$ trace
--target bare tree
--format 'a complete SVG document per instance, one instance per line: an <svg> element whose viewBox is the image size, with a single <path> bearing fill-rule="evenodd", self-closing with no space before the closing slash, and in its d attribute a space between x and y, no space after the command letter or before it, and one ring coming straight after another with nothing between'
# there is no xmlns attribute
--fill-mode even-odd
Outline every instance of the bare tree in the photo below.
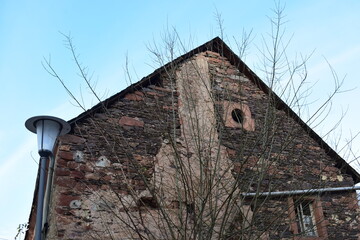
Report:
<svg viewBox="0 0 360 240"><path fill-rule="evenodd" d="M283 19L283 8L278 4L271 19L270 42L264 37L263 47L259 48L263 58L262 70L266 75L267 87L243 63L224 58L227 47L221 44L216 51L207 50L178 58L180 54L188 51L175 30L166 32L163 37L162 47L155 43L147 47L160 68L152 75L157 77L149 82L144 79L128 88L124 98L110 106L97 95L85 68L81 65L70 35L65 37L81 77L99 102L96 111L85 112L91 117L75 120L73 134L83 139L83 150L75 144L68 144L65 139L59 142L59 151L77 151L79 165L71 172L81 172L80 176L71 175L77 182L77 188L82 190L82 199L65 209L76 221L67 225L74 228L77 221L81 227L77 235L66 235L67 238L108 239L290 239L292 235L299 237L315 236L334 238L336 232L323 233L324 215L318 214L311 222L311 227L302 222L308 211L318 213L320 192L314 194L309 190L352 184L352 177L340 175L339 169L326 170L332 160L319 146L318 136L306 126L320 123L331 105L332 98L340 92L342 82L335 77L335 87L327 100L311 115L303 121L294 113L300 114L306 103L307 57L302 57L300 62L290 62L286 51L290 41L284 40ZM50 61L45 59L44 66L51 75L60 81L77 105L85 109L79 98L75 96L54 68ZM54 237L66 230L56 224L56 213L50 216L50 236ZM237 44L241 56L245 53L251 35L245 35ZM271 192L295 191L299 189L305 190L291 199L292 193L272 197ZM150 127L139 134L137 127L143 126L145 121ZM319 159L308 159L314 149L318 152ZM75 186L61 185L56 193ZM217 13L217 20L223 35L221 17ZM337 172L333 180L329 180Z"/></svg>

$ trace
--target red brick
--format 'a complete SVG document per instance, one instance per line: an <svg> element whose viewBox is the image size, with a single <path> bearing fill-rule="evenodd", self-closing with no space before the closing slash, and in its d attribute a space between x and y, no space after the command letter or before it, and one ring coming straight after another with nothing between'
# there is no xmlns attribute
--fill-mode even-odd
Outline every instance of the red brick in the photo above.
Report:
<svg viewBox="0 0 360 240"><path fill-rule="evenodd" d="M105 181L109 181L112 180L112 176L111 175L107 175L101 178L101 179Z"/></svg>
<svg viewBox="0 0 360 240"><path fill-rule="evenodd" d="M85 164L81 164L79 167L79 170L85 172L93 172L94 170L94 168Z"/></svg>
<svg viewBox="0 0 360 240"><path fill-rule="evenodd" d="M209 58L209 62L212 63L216 63L214 64L218 63L222 63L225 61L223 59L213 58Z"/></svg>
<svg viewBox="0 0 360 240"><path fill-rule="evenodd" d="M59 150L66 151L70 151L71 147L70 145L61 145L59 148Z"/></svg>
<svg viewBox="0 0 360 240"><path fill-rule="evenodd" d="M144 127L144 122L135 118L127 117L128 116L124 116L119 120L119 124L122 126L133 126Z"/></svg>
<svg viewBox="0 0 360 240"><path fill-rule="evenodd" d="M239 71L236 69L228 69L227 68L226 73L230 75L235 75L239 74Z"/></svg>
<svg viewBox="0 0 360 240"><path fill-rule="evenodd" d="M220 57L220 54L216 53L218 52L209 51L205 51L204 54L206 56L218 58L216 57Z"/></svg>
<svg viewBox="0 0 360 240"><path fill-rule="evenodd" d="M145 93L148 95L149 95L161 97L165 96L166 95L155 92L150 91Z"/></svg>
<svg viewBox="0 0 360 240"><path fill-rule="evenodd" d="M65 230L63 229L57 229L57 235L59 238L63 238L65 234Z"/></svg>
<svg viewBox="0 0 360 240"><path fill-rule="evenodd" d="M150 85L149 87L156 90L166 92L172 92L172 90L170 89L162 88L154 85Z"/></svg>
<svg viewBox="0 0 360 240"><path fill-rule="evenodd" d="M58 214L62 215L66 215L68 211L64 209L61 207L56 207L55 210Z"/></svg>
<svg viewBox="0 0 360 240"><path fill-rule="evenodd" d="M232 157L236 156L236 151L232 149L226 148L226 151L228 155Z"/></svg>
<svg viewBox="0 0 360 240"><path fill-rule="evenodd" d="M67 167L70 169L77 169L79 165L80 164L75 162L71 161L73 162L68 162Z"/></svg>
<svg viewBox="0 0 360 240"><path fill-rule="evenodd" d="M354 210L355 210L359 208L358 201L356 198L349 198L347 207L349 208L347 209Z"/></svg>
<svg viewBox="0 0 360 240"><path fill-rule="evenodd" d="M338 168L330 166L326 166L323 170L323 171L328 172L334 172L336 173L340 170Z"/></svg>
<svg viewBox="0 0 360 240"><path fill-rule="evenodd" d="M73 179L69 179L71 178L65 177L60 176L56 178L55 184L62 187L70 187L74 186L75 182L75 180Z"/></svg>
<svg viewBox="0 0 360 240"><path fill-rule="evenodd" d="M66 160L73 160L73 154L72 152L64 151L59 151L58 156L63 159Z"/></svg>
<svg viewBox="0 0 360 240"><path fill-rule="evenodd" d="M144 96L144 93L140 91L136 91L133 93L139 96Z"/></svg>
<svg viewBox="0 0 360 240"><path fill-rule="evenodd" d="M79 200L79 196L66 195L62 194L59 196L58 205L61 206L69 206L70 202L74 200Z"/></svg>
<svg viewBox="0 0 360 240"><path fill-rule="evenodd" d="M86 184L81 182L77 182L76 184L72 186L72 191L75 192L79 192L83 193L87 188L87 185Z"/></svg>
<svg viewBox="0 0 360 240"><path fill-rule="evenodd" d="M62 159L57 159L56 161L56 165L59 167L66 167L68 162Z"/></svg>
<svg viewBox="0 0 360 240"><path fill-rule="evenodd" d="M317 146L311 146L313 145L307 147L311 150L317 151L321 151L321 148Z"/></svg>
<svg viewBox="0 0 360 240"><path fill-rule="evenodd" d="M87 173L89 174L85 174L85 178L89 180L99 180L100 178L100 176L96 173Z"/></svg>
<svg viewBox="0 0 360 240"><path fill-rule="evenodd" d="M143 99L144 98L136 94L130 93L128 94L126 94L124 98L132 101L142 101Z"/></svg>
<svg viewBox="0 0 360 240"><path fill-rule="evenodd" d="M75 143L79 144L80 142L80 144L85 142L87 140L83 138L81 138L81 137L69 134L67 134L65 135L60 137L61 142L71 143Z"/></svg>
<svg viewBox="0 0 360 240"><path fill-rule="evenodd" d="M56 170L56 175L59 176L69 176L70 175L70 171L66 169L58 168Z"/></svg>
<svg viewBox="0 0 360 240"><path fill-rule="evenodd" d="M80 179L84 178L85 174L83 172L79 171L71 171L70 173L70 177L76 178L80 178Z"/></svg>

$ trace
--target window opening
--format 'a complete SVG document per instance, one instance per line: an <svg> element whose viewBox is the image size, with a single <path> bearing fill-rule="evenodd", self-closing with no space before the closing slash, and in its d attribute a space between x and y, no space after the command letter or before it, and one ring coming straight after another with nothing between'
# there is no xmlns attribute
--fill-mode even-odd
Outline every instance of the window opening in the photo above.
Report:
<svg viewBox="0 0 360 240"><path fill-rule="evenodd" d="M300 234L306 236L314 237L317 236L317 231L314 219L314 210L312 204L312 202L307 201L305 202L301 202L296 205L296 218L299 231L300 229Z"/></svg>
<svg viewBox="0 0 360 240"><path fill-rule="evenodd" d="M243 122L243 114L241 110L239 109L234 109L231 114L233 120L238 123L242 124Z"/></svg>

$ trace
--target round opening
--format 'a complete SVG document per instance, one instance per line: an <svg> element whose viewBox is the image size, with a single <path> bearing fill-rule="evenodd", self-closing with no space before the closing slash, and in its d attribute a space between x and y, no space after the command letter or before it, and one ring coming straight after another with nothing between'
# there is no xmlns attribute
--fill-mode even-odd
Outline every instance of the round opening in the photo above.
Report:
<svg viewBox="0 0 360 240"><path fill-rule="evenodd" d="M234 109L231 113L232 119L236 122L240 124L244 123L243 122L243 114L241 110L239 109Z"/></svg>

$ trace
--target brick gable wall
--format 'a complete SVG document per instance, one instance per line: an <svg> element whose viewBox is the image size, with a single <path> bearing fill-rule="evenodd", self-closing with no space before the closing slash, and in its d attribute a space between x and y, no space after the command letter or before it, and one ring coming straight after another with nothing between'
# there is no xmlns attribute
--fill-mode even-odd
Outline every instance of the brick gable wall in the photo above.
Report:
<svg viewBox="0 0 360 240"><path fill-rule="evenodd" d="M177 83L179 70L189 63L190 60L160 76L158 82L128 94L101 112L96 113L76 123L73 134L62 137L58 147L51 206L48 239L55 239L140 239L133 227L132 219L147 220L147 229L154 232L149 235L144 227L139 227L143 236L156 236L160 240L161 231L170 231L153 219L161 217L158 209L160 203L152 197L153 184L156 179L156 169L166 157L163 146L171 146L172 154L180 154L182 159L193 161L195 152L185 144L191 140L183 136L184 115L178 114L184 105ZM258 207L253 201L240 198L239 192L254 192L260 187L260 191L272 191L329 187L352 186L353 182L351 176L340 172L335 163L313 139L291 118L284 111L273 108L269 96L259 89L224 58L216 53L210 51L195 55L194 59L206 59L210 82L211 102L207 103L213 106L217 133L216 142L219 147L214 146L214 151L218 150L221 159L229 159L233 165L230 170L238 183L236 213L247 210L243 217L256 224L249 229L243 218L233 217L233 237L238 235L275 239L292 239L293 234L290 225L288 198L269 199ZM355 193L321 194L320 199L323 209L328 239L357 239L358 229L358 211ZM185 206L187 216L197 209L196 202L178 201L172 200L164 205L168 212L177 211ZM236 107L244 113L242 124L235 122L230 115ZM169 163L167 167L176 169L176 165ZM175 227L180 224L173 219ZM191 220L187 220L186 224L192 225ZM189 234L185 231L178 236ZM196 67L190 69L189 71L196 71Z"/></svg>

